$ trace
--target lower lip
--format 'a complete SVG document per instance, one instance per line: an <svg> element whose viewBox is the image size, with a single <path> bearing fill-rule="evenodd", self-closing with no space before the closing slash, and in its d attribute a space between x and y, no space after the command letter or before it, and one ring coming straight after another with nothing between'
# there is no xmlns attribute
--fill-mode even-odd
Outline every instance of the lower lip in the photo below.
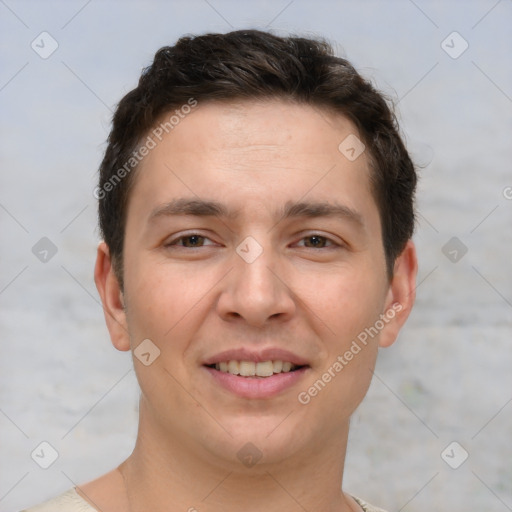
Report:
<svg viewBox="0 0 512 512"><path fill-rule="evenodd" d="M275 374L271 376L262 378L258 377L244 377L231 374L227 372L222 372L213 368L203 366L215 380L220 385L231 392L243 398L258 399L270 398L291 387L297 383L304 375L309 367L303 367L294 371L283 373Z"/></svg>

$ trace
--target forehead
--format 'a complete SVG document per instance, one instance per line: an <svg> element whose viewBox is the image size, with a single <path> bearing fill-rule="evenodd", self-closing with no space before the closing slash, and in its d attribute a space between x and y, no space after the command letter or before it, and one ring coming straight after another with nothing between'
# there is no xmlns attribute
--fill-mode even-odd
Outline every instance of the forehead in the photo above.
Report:
<svg viewBox="0 0 512 512"><path fill-rule="evenodd" d="M276 206L305 197L319 201L336 195L347 208L360 210L358 203L372 201L369 180L369 160L366 150L353 160L343 152L347 140L352 144L360 139L357 129L347 118L318 107L279 100L260 101L214 102L201 103L161 135L161 141L150 133L156 145L139 165L131 195L139 215L149 216L159 204L165 204L175 197L192 196L219 200L240 211L250 206L253 213L255 205L264 211L276 211ZM163 115L158 126L162 127L170 115Z"/></svg>
<svg viewBox="0 0 512 512"><path fill-rule="evenodd" d="M158 120L157 127L164 127L164 137L167 146L182 151L193 151L206 150L210 152L227 150L232 151L238 150L262 153L290 149L294 152L307 153L322 153L328 146L330 150L338 148L341 134L359 135L357 129L349 119L324 107L300 103L286 99L263 99L258 100L222 101L207 101L199 104L194 110L178 119L174 116L174 125L165 131L165 123L170 117L167 113Z"/></svg>

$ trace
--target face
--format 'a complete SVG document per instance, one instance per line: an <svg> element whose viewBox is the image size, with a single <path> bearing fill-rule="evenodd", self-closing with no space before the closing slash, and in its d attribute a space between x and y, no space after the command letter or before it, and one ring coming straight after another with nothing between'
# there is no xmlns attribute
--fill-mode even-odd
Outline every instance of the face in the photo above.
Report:
<svg viewBox="0 0 512 512"><path fill-rule="evenodd" d="M379 344L392 344L412 304L415 267L411 243L397 262L394 281L387 279L379 213L369 185L369 160L366 152L351 160L337 148L347 136L359 136L355 126L346 119L315 108L278 101L201 104L161 140L140 163L128 206L124 251L124 309L115 305L116 283L105 247L95 275L103 299L112 313L106 317L115 347L135 350L134 364L142 392L141 412L170 439L216 460L237 462L250 442L263 454L262 463L316 453L347 428L349 417L367 392Z"/></svg>

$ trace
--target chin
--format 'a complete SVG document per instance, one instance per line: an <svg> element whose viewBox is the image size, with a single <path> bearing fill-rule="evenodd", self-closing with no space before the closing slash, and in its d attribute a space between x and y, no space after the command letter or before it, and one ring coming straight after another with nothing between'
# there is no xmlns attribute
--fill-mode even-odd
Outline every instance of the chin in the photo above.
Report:
<svg viewBox="0 0 512 512"><path fill-rule="evenodd" d="M240 470L240 464L254 471L257 467L262 468L267 465L281 463L297 454L302 453L311 442L307 437L306 429L292 420L293 412L288 419L285 414L280 417L264 418L240 418L234 423L224 422L225 427L233 436L223 435L221 440L215 443L214 447L210 447L210 451L215 452L215 456L224 459L233 469Z"/></svg>

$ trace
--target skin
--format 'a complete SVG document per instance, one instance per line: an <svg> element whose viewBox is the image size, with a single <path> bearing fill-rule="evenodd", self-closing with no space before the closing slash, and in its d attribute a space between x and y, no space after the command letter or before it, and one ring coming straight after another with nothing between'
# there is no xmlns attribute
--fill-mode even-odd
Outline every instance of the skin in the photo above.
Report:
<svg viewBox="0 0 512 512"><path fill-rule="evenodd" d="M393 280L387 278L379 213L369 185L369 164L367 152L351 162L337 149L342 140L358 131L348 119L309 106L273 100L200 104L142 160L129 200L124 249L124 288L121 292L105 242L98 247L95 277L112 343L118 350L133 350L147 338L159 348L160 356L147 367L134 356L134 366L141 389L139 429L135 450L117 469L77 489L86 500L104 512L149 510L158 511L300 511L307 510L338 511L361 510L351 497L341 490L350 416L367 393L379 348L393 344L413 305L417 264L414 244L410 241L395 262ZM201 365L205 358L225 350L244 346L256 349L277 345L307 359L310 367L297 384L269 399L243 399L219 387ZM299 392L307 390L351 345L356 336L396 304L402 307L379 333L305 406L296 399ZM163 204L180 197L218 201L239 214L236 218L189 216L160 216L150 223L151 212ZM282 218L279 213L288 200L339 203L359 213L361 224L342 216ZM248 264L235 250L248 235L254 238L264 251L254 262ZM241 463L236 453L251 442L263 455L250 469ZM195 233L207 238L180 239Z"/></svg>

